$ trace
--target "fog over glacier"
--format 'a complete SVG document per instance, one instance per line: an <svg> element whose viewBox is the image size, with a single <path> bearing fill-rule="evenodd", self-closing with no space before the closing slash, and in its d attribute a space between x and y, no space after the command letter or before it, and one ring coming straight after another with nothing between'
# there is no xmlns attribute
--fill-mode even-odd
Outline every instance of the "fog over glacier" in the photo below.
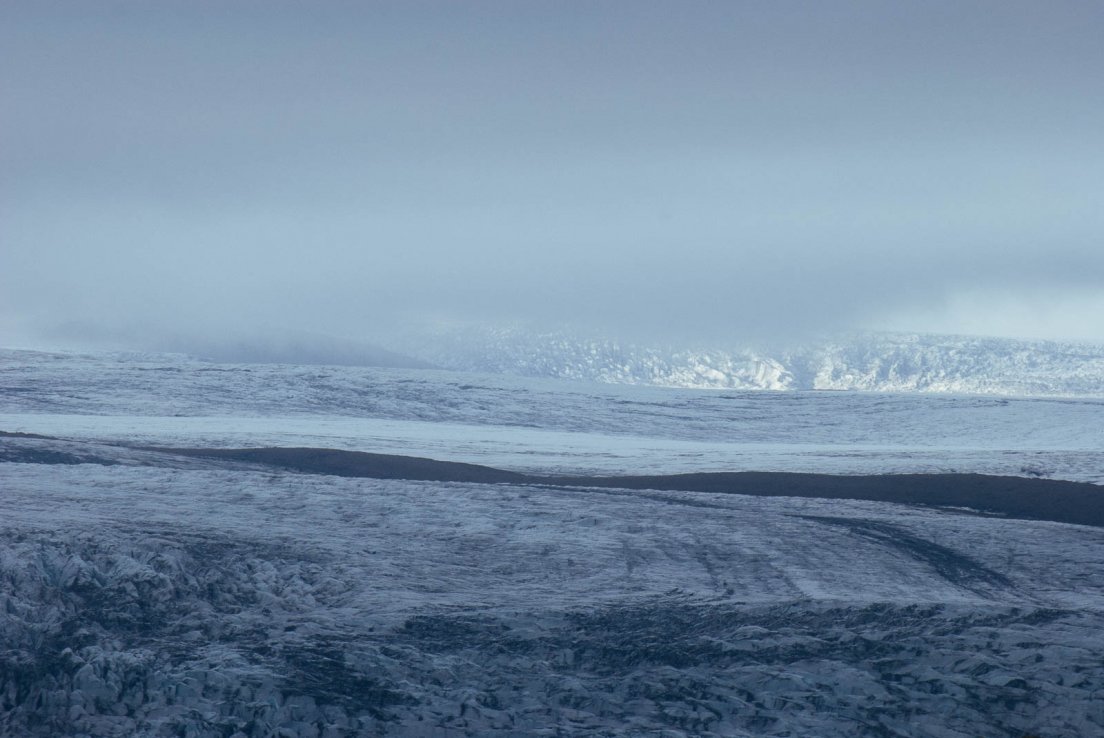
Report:
<svg viewBox="0 0 1104 738"><path fill-rule="evenodd" d="M1104 735L1104 48L1104 4L1083 0L871 1L290 0L0 0L0 738L485 738L492 736L787 738L1081 738Z"/></svg>
<svg viewBox="0 0 1104 738"><path fill-rule="evenodd" d="M170 349L305 331L364 341L405 324L517 322L543 327L567 324L637 340L755 341L859 328L1104 340L1104 214L1099 205L1104 186L1104 10L1099 3L941 2L890 6L880 3L697 3L513 3L129 3L5 2L0 10L0 333L22 345L98 342Z"/></svg>

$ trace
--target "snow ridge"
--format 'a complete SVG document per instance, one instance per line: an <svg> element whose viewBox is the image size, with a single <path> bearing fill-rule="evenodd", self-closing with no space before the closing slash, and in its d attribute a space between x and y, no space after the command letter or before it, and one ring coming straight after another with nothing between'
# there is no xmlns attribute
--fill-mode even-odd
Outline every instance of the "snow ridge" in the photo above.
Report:
<svg viewBox="0 0 1104 738"><path fill-rule="evenodd" d="M615 383L710 389L770 390L852 390L882 392L920 392L1011 395L1104 396L1104 346L1096 344L998 338L892 333L854 334L791 348L766 350L743 347L725 349L635 345L607 338L578 336L565 332L530 333L521 329L474 329L443 331L409 340L403 350L443 367L458 370Z"/></svg>

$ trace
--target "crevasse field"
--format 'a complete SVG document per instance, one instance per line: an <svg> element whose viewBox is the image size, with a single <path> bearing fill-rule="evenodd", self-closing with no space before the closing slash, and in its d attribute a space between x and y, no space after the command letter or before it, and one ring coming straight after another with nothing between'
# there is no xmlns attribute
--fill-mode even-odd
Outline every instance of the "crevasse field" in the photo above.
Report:
<svg viewBox="0 0 1104 738"><path fill-rule="evenodd" d="M441 371L202 363L175 355L0 353L0 431L50 437L0 436L0 732L15 736L470 736L493 735L689 736L1090 736L1104 734L1104 529L891 503L521 484L487 484L346 478L164 453L148 447L308 446L428 457L541 474L637 474L747 470L843 473L970 472L1104 483L1104 401L906 394L700 391L576 383Z"/></svg>

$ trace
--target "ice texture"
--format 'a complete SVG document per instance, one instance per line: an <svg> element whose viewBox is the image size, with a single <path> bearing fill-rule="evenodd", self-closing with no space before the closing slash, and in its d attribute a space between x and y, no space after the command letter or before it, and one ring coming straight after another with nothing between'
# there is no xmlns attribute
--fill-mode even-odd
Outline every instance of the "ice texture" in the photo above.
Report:
<svg viewBox="0 0 1104 738"><path fill-rule="evenodd" d="M858 333L782 347L738 347L643 344L564 331L538 332L518 327L446 327L407 335L398 341L403 350L443 367L500 374L673 387L754 390L840 390L1009 395L1104 396L1104 345L1097 343L1015 339L991 337L897 333Z"/></svg>
<svg viewBox="0 0 1104 738"><path fill-rule="evenodd" d="M311 445L421 455L518 469L623 472L756 468L820 471L999 471L1093 481L1104 479L1101 401L830 393L706 393L643 387L615 387L415 370L205 364L179 357L6 353L0 366L0 430L63 436L66 440L0 438L0 735L25 736L714 736L1077 737L1104 734L1104 529L872 502L507 484L495 485L341 478L164 454L135 446Z"/></svg>
<svg viewBox="0 0 1104 738"><path fill-rule="evenodd" d="M313 446L425 456L524 471L596 474L758 470L845 473L970 472L1104 482L1104 399L1005 397L903 393L707 391L561 381L428 370L314 366L213 364L171 355L111 355L0 351L0 430L177 446Z"/></svg>
<svg viewBox="0 0 1104 738"><path fill-rule="evenodd" d="M367 480L265 472L82 465L5 464L0 565L1 733L32 735L437 735L535 734L554 728L581 735L638 735L665 729L688 735L975 735L1089 735L1104 729L1103 690L1104 530L1075 526L959 515L874 503Z"/></svg>

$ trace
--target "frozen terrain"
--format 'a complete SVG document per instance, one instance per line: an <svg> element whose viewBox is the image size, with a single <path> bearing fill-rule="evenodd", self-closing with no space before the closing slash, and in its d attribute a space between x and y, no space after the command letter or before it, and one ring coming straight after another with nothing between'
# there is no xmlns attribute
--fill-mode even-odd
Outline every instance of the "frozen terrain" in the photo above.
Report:
<svg viewBox="0 0 1104 738"><path fill-rule="evenodd" d="M609 474L758 470L848 473L971 472L1104 482L1104 398L1042 398L935 395L911 393L710 391L576 382L432 370L282 365L215 364L172 355L84 354L0 351L0 430L172 446L313 446L425 456L519 470Z"/></svg>
<svg viewBox="0 0 1104 738"><path fill-rule="evenodd" d="M0 431L59 435L64 441L0 436L0 735L144 736L538 735L1068 737L1104 734L1104 528L879 502L511 483L494 484L348 478L155 451L141 446L312 446L419 455L539 473L653 473L755 469L858 473L970 471L1104 482L1104 402L1097 400L806 392L748 393L617 387L422 370L208 364L171 356L49 354L11 351L0 356Z"/></svg>
<svg viewBox="0 0 1104 738"><path fill-rule="evenodd" d="M1014 395L1104 396L1104 347L1099 344L999 338L889 333L854 334L787 347L739 348L641 345L561 331L540 333L520 329L472 327L409 335L396 344L403 350L443 367L523 376L564 378L612 383L699 388L757 390L843 390Z"/></svg>

